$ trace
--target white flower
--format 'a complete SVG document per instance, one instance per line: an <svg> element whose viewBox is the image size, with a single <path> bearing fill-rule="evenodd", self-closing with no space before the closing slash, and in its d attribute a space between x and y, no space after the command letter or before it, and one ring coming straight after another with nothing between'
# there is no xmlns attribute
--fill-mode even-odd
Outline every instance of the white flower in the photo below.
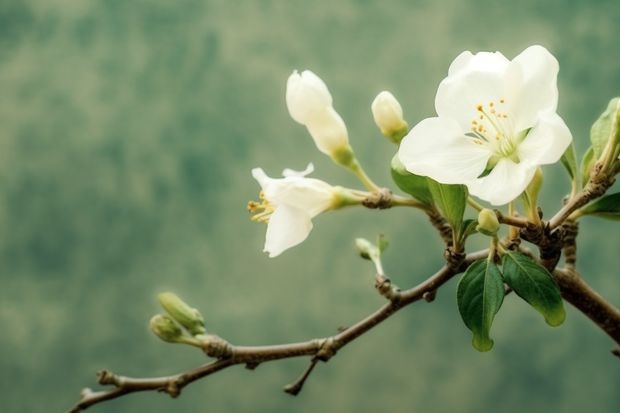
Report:
<svg viewBox="0 0 620 413"><path fill-rule="evenodd" d="M253 177L258 181L262 189L261 194L262 203L251 202L247 205L250 212L255 214L251 219L268 223L264 251L269 253L269 257L274 257L305 240L313 227L311 220L317 215L334 207L337 201L335 188L322 180L304 177L313 171L313 165L309 164L305 171L299 172L287 169L283 171L284 178L277 179L269 178L261 168L253 168L252 173Z"/></svg>
<svg viewBox="0 0 620 413"><path fill-rule="evenodd" d="M371 105L371 109L375 123L384 135L390 137L400 132L402 136L406 132L407 124L403 118L403 111L401 106L395 97L388 91L382 91L376 96Z"/></svg>
<svg viewBox="0 0 620 413"><path fill-rule="evenodd" d="M295 70L288 78L286 90L286 101L288 110L292 118L297 122L306 126L320 151L332 157L340 151L349 147L348 142L348 134L345 123L337 112L332 107L332 97L325 83L311 71L305 70L300 74Z"/></svg>
<svg viewBox="0 0 620 413"><path fill-rule="evenodd" d="M481 52L474 55L467 51L460 54L451 65L447 76L439 85L435 102L437 117L425 119L415 126L401 142L399 158L411 173L429 177L444 184L466 184L471 194L496 205L508 203L520 195L531 180L538 166L557 162L571 142L571 134L561 117L556 113L558 97L557 78L559 67L557 60L542 46L530 46L510 62L500 53Z"/></svg>

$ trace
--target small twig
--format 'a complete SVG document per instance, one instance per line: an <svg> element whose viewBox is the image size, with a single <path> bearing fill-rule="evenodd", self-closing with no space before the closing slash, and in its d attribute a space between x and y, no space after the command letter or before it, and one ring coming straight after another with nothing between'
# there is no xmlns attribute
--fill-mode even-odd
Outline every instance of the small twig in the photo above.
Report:
<svg viewBox="0 0 620 413"><path fill-rule="evenodd" d="M306 380L315 367L319 360L315 357L316 358L312 358L311 362L301 376L292 383L284 387L284 391L289 394L295 396L301 391Z"/></svg>
<svg viewBox="0 0 620 413"><path fill-rule="evenodd" d="M498 210L494 210L497 216L499 222L515 227L520 228L525 228L532 224L526 219L522 217L506 215L502 214L502 212Z"/></svg>
<svg viewBox="0 0 620 413"><path fill-rule="evenodd" d="M216 338L213 342L226 349L224 357L190 371L170 376L154 378L133 378L117 375L108 371L100 375L99 383L103 385L113 385L112 389L94 392L90 390L83 391L81 399L69 412L76 413L96 404L135 392L146 391L162 391L173 397L177 397L185 386L197 380L223 369L239 364L254 366L267 361L304 356L311 356L314 364L314 360L327 361L336 354L338 350L378 325L400 309L421 299L430 292L435 291L472 262L485 257L488 251L484 250L463 257L457 266L445 265L438 271L416 287L398 293L398 299L391 300L376 311L355 324L332 336L300 343L266 346L235 346L225 342L221 344ZM306 379L314 367L309 367L296 382L285 388L287 392L300 391Z"/></svg>

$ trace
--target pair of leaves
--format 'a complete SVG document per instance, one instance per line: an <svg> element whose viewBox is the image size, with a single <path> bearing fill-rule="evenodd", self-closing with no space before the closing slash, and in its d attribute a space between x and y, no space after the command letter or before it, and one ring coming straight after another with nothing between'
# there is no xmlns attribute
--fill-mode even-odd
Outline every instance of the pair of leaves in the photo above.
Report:
<svg viewBox="0 0 620 413"><path fill-rule="evenodd" d="M504 282L518 295L544 316L546 323L552 326L561 325L565 318L565 311L559 289L549 272L530 258L518 252L508 252L502 258L501 266L490 260L479 260L470 265L461 279L457 288L457 302L460 314L465 324L473 333L472 345L479 351L488 351L492 348L494 343L489 334L493 320L502 305L505 293Z"/></svg>

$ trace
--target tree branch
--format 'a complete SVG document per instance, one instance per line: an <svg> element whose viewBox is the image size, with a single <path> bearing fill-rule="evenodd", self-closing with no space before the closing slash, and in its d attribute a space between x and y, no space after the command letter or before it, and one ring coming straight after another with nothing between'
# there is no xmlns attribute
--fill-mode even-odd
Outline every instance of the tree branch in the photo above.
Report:
<svg viewBox="0 0 620 413"><path fill-rule="evenodd" d="M483 250L464 256L456 266L447 263L441 269L417 286L404 291L394 290L387 303L370 315L335 335L300 343L265 346L234 346L216 336L209 336L205 343L204 350L207 355L218 357L218 359L189 371L174 375L154 378L133 378L118 375L106 370L98 372L98 384L115 386L109 390L93 391L87 388L82 392L81 399L69 412L76 413L96 404L132 393L144 391L155 391L168 393L172 397L177 397L185 386L197 380L237 364L244 364L251 369L264 362L295 357L311 356L311 364L302 375L292 384L285 387L285 391L291 394L297 394L301 389L303 384L318 361L327 361L336 354L338 350L378 325L402 308L427 297L474 261L486 257L487 251Z"/></svg>
<svg viewBox="0 0 620 413"><path fill-rule="evenodd" d="M583 313L605 332L620 346L620 310L607 301L583 280L583 278L573 269L556 269L553 274L561 290L562 297Z"/></svg>

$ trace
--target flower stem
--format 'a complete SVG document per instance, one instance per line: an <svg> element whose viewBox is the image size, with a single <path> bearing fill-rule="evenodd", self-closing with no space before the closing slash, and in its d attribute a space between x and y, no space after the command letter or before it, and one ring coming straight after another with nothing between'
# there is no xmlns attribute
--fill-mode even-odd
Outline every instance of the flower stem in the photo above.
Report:
<svg viewBox="0 0 620 413"><path fill-rule="evenodd" d="M352 171L360 181L368 190L372 192L376 192L380 190L380 187L376 184L372 180L366 173L356 158L354 158L346 165L345 165L348 169Z"/></svg>

